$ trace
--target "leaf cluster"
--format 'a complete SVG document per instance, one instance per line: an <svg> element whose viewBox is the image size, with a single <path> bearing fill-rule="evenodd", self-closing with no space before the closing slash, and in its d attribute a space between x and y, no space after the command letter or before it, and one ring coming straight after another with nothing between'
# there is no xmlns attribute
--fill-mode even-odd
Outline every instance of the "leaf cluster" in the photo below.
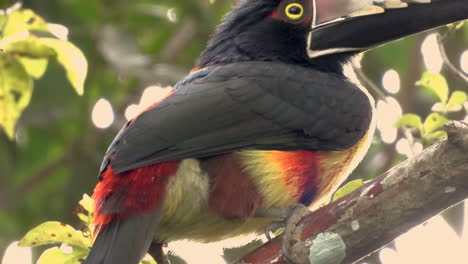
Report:
<svg viewBox="0 0 468 264"><path fill-rule="evenodd" d="M10 138L14 138L14 129L17 121L23 111L29 104L33 93L33 80L41 78L45 74L49 59L54 59L64 67L68 79L78 94L82 95L87 71L87 61L83 53L73 44L56 36L44 19L29 9L23 9L16 5L0 13L0 124Z"/></svg>
<svg viewBox="0 0 468 264"><path fill-rule="evenodd" d="M405 114L395 123L395 127L408 127L415 130L423 142L426 146L430 145L436 141L447 137L446 132L441 130L442 127L450 121L449 114L459 112L465 108L465 110L468 115L468 111L466 103L468 99L466 92L457 90L450 93L449 87L446 79L443 75L425 72L417 84L426 88L433 92L436 96L438 100L432 107L432 112L423 120L419 115L412 113Z"/></svg>
<svg viewBox="0 0 468 264"><path fill-rule="evenodd" d="M94 230L93 222L94 200L84 193L82 200L79 203L78 207L75 211L83 226L80 230L75 229L71 226L57 221L51 221L43 223L29 231L19 242L19 246L28 247L35 247L45 245L55 245L59 244L59 246L55 246L45 250L38 259L37 264L81 264L89 253L92 242ZM157 264L148 254L140 264Z"/></svg>

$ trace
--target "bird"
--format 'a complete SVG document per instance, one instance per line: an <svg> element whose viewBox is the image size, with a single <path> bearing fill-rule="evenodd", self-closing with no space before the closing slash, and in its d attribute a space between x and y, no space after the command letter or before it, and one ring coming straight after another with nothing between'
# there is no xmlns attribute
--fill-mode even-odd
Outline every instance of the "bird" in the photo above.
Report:
<svg viewBox="0 0 468 264"><path fill-rule="evenodd" d="M393 0L389 1L313 0L243 0L223 18L192 71L174 86L167 96L150 106L123 126L104 155L93 197L95 204L94 220L95 230L94 242L85 264L137 264L152 246L183 239L205 242L217 241L242 234L263 231L277 219L276 209L307 207L315 206L326 200L358 165L370 146L374 131L373 101L363 88L347 79L342 68L356 54L414 33L468 18L468 4L466 0Z"/></svg>

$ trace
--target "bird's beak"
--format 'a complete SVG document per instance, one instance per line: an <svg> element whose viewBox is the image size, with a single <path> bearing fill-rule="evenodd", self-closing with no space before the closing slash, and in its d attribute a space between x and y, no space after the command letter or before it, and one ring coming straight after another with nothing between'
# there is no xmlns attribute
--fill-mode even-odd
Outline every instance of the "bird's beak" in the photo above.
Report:
<svg viewBox="0 0 468 264"><path fill-rule="evenodd" d="M398 39L412 34L468 18L468 0L312 0L315 14L309 41L309 56L312 58L334 53L353 52L358 52L366 50L390 41Z"/></svg>

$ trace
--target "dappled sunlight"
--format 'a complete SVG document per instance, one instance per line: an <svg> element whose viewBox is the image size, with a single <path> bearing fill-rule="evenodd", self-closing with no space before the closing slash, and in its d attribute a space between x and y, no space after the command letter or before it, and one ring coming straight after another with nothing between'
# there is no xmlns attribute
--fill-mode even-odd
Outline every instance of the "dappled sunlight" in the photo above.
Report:
<svg viewBox="0 0 468 264"><path fill-rule="evenodd" d="M379 253L383 264L412 264L416 263L433 264L447 263L454 264L463 264L468 263L468 244L466 238L460 238L441 216L436 216L424 224L417 227L402 235L395 240L396 251L392 249L386 248Z"/></svg>
<svg viewBox="0 0 468 264"><path fill-rule="evenodd" d="M386 101L378 100L376 109L376 113L377 127L380 132L381 137L383 142L388 143L388 144L392 143L396 140L397 136L397 128L394 127L394 124L401 118L402 114L402 110L400 104L392 97L387 97Z"/></svg>
<svg viewBox="0 0 468 264"><path fill-rule="evenodd" d="M390 93L395 94L399 92L401 85L400 77L397 71L390 69L384 73L382 80L382 84L385 90L389 92Z"/></svg>
<svg viewBox="0 0 468 264"><path fill-rule="evenodd" d="M140 113L145 109L156 102L160 101L162 99L171 91L170 87L162 87L154 85L155 86L150 86L145 89L142 94L139 104L132 104L127 107L125 111L125 116L127 120L129 120L133 118Z"/></svg>
<svg viewBox="0 0 468 264"><path fill-rule="evenodd" d="M92 120L94 125L98 128L103 129L107 128L113 124L114 120L114 113L111 105L109 101L103 98L102 98L97 101L92 111Z"/></svg>
<svg viewBox="0 0 468 264"><path fill-rule="evenodd" d="M462 54L460 60L460 64L461 68L464 72L468 74L468 50L465 50Z"/></svg>
<svg viewBox="0 0 468 264"><path fill-rule="evenodd" d="M47 27L52 34L59 39L64 41L68 40L68 36L69 32L68 28L60 24L49 23L48 22Z"/></svg>
<svg viewBox="0 0 468 264"><path fill-rule="evenodd" d="M206 264L204 263L221 264L225 262L222 256L224 248L235 248L246 244L260 237L253 234L237 237L218 242L205 244L188 241L178 241L170 243L168 247L167 251L173 251L178 256L185 260L189 260L189 264Z"/></svg>
<svg viewBox="0 0 468 264"><path fill-rule="evenodd" d="M399 154L404 155L409 158L413 157L413 156L418 154L422 152L423 150L423 146L421 143L417 142L413 144L413 147L407 139L403 138L399 140L398 141L396 145L396 150Z"/></svg>
<svg viewBox="0 0 468 264"><path fill-rule="evenodd" d="M443 60L440 52L439 47L437 40L437 34L433 33L433 34L428 35L423 42L421 47L421 51L423 56L423 60L426 67L429 72L434 73L440 73L441 70L443 65Z"/></svg>
<svg viewBox="0 0 468 264"><path fill-rule="evenodd" d="M25 247L19 247L18 245L18 241L14 241L16 242L13 242L7 247L2 260L1 264L32 264L32 257L31 248Z"/></svg>

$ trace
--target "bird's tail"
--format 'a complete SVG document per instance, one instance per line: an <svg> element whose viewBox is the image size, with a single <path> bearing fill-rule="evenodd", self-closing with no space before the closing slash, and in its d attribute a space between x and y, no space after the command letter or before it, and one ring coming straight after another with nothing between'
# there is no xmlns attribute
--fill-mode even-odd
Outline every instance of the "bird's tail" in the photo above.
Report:
<svg viewBox="0 0 468 264"><path fill-rule="evenodd" d="M134 215L126 217L123 219L115 219L100 230L96 237L90 253L84 264L136 264L141 260L148 250L153 239L156 227L160 218L160 210L156 210L152 213L141 215Z"/></svg>

